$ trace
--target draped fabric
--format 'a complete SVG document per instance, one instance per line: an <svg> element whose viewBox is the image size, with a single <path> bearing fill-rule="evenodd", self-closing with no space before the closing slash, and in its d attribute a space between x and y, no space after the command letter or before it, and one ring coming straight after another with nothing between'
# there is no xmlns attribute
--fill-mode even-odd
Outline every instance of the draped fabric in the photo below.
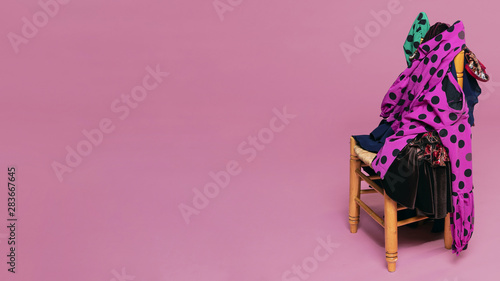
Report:
<svg viewBox="0 0 500 281"><path fill-rule="evenodd" d="M465 47L465 38L464 27L462 21L458 21L447 29L430 40L421 44L411 66L402 72L390 88L384 98L381 107L381 116L391 123L395 134L387 138L385 144L380 150L372 163L373 170L388 182L401 180L401 175L386 172L400 151L413 139L420 133L432 131L438 132L443 144L447 149L452 167L452 199L453 211L451 215L451 229L454 242L452 251L457 254L466 249L472 234L474 221L472 168L471 135L467 103L462 90L450 70L450 65L455 57Z"/></svg>

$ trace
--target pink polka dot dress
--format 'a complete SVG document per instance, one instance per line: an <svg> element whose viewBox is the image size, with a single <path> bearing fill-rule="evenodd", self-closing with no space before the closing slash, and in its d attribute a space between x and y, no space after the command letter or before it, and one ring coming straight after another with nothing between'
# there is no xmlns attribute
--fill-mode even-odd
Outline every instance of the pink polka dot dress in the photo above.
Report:
<svg viewBox="0 0 500 281"><path fill-rule="evenodd" d="M466 249L472 234L474 221L472 167L471 140L471 129L468 120L468 107L462 90L450 70L450 65L456 56L465 46L465 38L464 27L462 21L458 21L446 30L419 46L417 55L411 66L401 73L388 91L383 100L381 108L381 117L386 118L389 122L394 121L392 128L395 134L386 139L385 144L378 153L372 164L373 169L385 180L393 178L397 180L397 175L392 175L387 172L397 155L417 134L429 131L437 131L443 144L447 148L452 168L452 194L453 212L451 216L451 229L454 243L453 252L457 254Z"/></svg>

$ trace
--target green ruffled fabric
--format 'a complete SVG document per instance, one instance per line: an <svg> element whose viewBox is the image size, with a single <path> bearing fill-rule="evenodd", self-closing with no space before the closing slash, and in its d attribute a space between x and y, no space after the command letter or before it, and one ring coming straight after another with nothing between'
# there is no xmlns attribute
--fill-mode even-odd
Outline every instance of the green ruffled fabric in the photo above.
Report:
<svg viewBox="0 0 500 281"><path fill-rule="evenodd" d="M427 16L425 12L419 13L412 26L410 30L403 46L408 67L410 67L412 62L411 62L410 58L418 48L420 44L422 38L424 38L430 27L429 21Z"/></svg>

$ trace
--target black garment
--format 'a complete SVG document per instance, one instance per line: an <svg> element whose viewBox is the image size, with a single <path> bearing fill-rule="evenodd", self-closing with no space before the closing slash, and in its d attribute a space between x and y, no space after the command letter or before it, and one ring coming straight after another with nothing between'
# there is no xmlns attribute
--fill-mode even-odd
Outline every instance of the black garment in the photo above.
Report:
<svg viewBox="0 0 500 281"><path fill-rule="evenodd" d="M376 128L368 135L354 135L353 137L356 141L359 146L365 150L376 153L379 151L384 144L386 138L394 134L394 132L391 127L392 123L387 122L384 118L379 124L377 128Z"/></svg>
<svg viewBox="0 0 500 281"><path fill-rule="evenodd" d="M381 183L387 194L394 200L400 204L411 209L418 209L427 216L438 219L445 217L447 213L452 211L451 167L448 160L445 166L435 166L418 155L419 146L415 145L410 142L399 154L390 167ZM420 138L419 134L415 139Z"/></svg>

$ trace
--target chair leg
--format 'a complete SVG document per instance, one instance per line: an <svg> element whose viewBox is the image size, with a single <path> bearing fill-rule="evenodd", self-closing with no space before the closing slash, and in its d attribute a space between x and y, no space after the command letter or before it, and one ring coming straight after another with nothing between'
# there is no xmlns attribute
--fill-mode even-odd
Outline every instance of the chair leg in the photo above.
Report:
<svg viewBox="0 0 500 281"><path fill-rule="evenodd" d="M355 199L360 197L360 178L355 171L361 167L361 161L357 157L354 151L355 140L351 136L350 143L350 176L349 199L349 219L350 229L351 233L356 233L358 228L360 208Z"/></svg>
<svg viewBox="0 0 500 281"><path fill-rule="evenodd" d="M449 212L445 218L444 235L445 248L447 249L451 249L452 247L453 240L451 232L450 223L450 214Z"/></svg>
<svg viewBox="0 0 500 281"><path fill-rule="evenodd" d="M396 269L396 262L398 258L398 248L397 225L397 203L393 200L384 192L384 219L385 237L386 259L389 272L394 272Z"/></svg>

